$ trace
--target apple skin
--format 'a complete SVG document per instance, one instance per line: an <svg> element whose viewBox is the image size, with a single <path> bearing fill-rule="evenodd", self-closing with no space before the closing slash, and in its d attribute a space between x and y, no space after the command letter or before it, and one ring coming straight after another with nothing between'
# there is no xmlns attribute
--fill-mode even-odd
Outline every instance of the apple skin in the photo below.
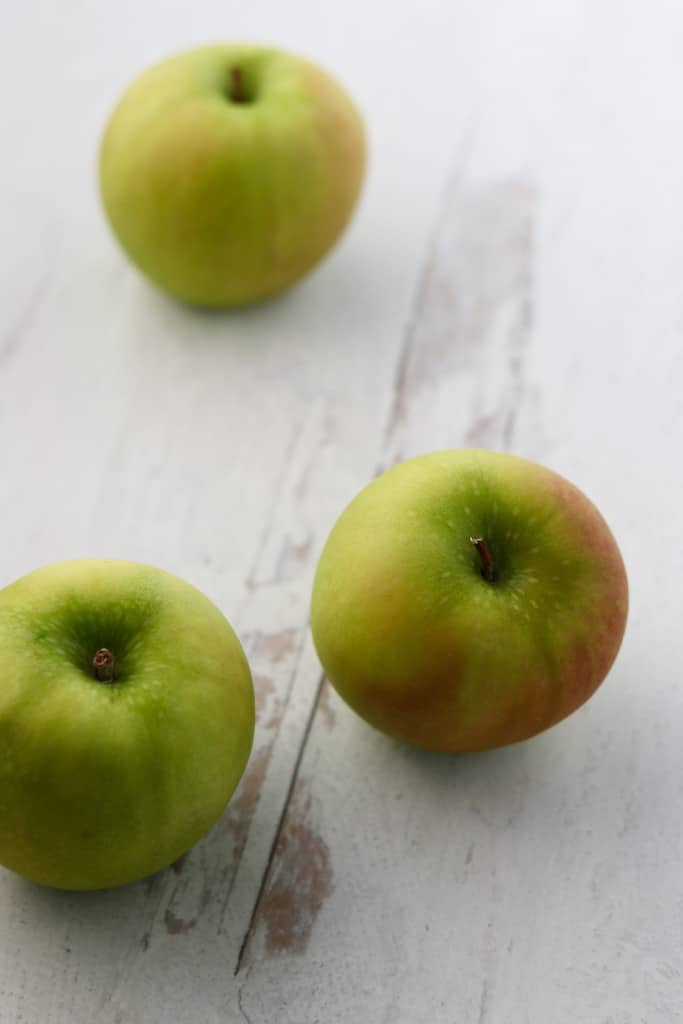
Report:
<svg viewBox="0 0 683 1024"><path fill-rule="evenodd" d="M157 285L181 301L208 307L243 305L272 296L305 275L332 246L348 222L359 195L365 168L365 137L360 115L348 95L327 72L297 56L254 45L213 45L176 55L147 70L127 89L106 127L100 154L101 195L113 231L133 262ZM246 102L234 102L232 70L238 68Z"/></svg>
<svg viewBox="0 0 683 1024"><path fill-rule="evenodd" d="M159 569L124 561L76 560L40 568L0 591L0 863L30 880L61 889L97 889L132 882L165 867L193 845L216 822L243 773L250 752L254 726L254 696L249 667L236 636L219 610L193 586ZM114 653L116 677L113 682L99 682L91 668L92 656L102 646Z"/></svg>
<svg viewBox="0 0 683 1024"><path fill-rule="evenodd" d="M586 701L604 679L620 647L627 617L628 593L626 573L616 542L599 512L575 486L545 467L507 454L465 449L436 452L403 462L376 479L355 498L337 520L322 552L314 583L311 617L314 644L329 679L345 701L372 725L391 736L426 749L455 752L492 748L524 740L559 722ZM499 576L491 583L482 576L482 561L470 538L484 538Z"/></svg>

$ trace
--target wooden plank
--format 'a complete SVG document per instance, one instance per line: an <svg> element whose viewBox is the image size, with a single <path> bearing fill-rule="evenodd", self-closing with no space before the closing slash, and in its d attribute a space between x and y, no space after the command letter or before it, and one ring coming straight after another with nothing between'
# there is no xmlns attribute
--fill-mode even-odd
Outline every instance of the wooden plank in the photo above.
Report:
<svg viewBox="0 0 683 1024"><path fill-rule="evenodd" d="M405 161L392 186L370 177L364 209L346 239L316 275L286 297L253 311L223 316L195 313L159 297L128 267L107 233L93 190L93 156L108 110L127 79L148 62L191 43L185 7L166 10L162 25L151 6L129 3L100 5L98 12L30 1L13 10L0 43L7 83L0 109L9 143L0 170L6 259L0 267L0 491L8 540L3 553L2 584L44 562L85 555L109 555L158 564L196 583L226 612L244 641L255 675L259 715L253 755L243 784L213 832L173 869L121 891L83 896L47 892L0 870L0 1020L148 1022L241 1020L236 966L271 853L319 686L320 671L306 632L311 578L319 545L337 509L372 471L391 396L384 382L391 377L416 275L415 253L421 250L444 154L436 141L431 168L423 169L424 196L395 218L397 199L409 189L417 159ZM354 75L341 31L335 40L315 30L316 5L310 2L284 17L270 4L269 26L282 22L280 44L309 52L350 80ZM360 93L368 116L398 139L403 117L392 96L376 89L367 53L349 84ZM192 8L202 41L216 34L215 4L201 1ZM250 15L231 14L231 34L252 36ZM385 19L382 11L364 17L371 35ZM344 17L355 26L362 6L352 3Z"/></svg>
<svg viewBox="0 0 683 1024"><path fill-rule="evenodd" d="M682 22L670 7L652 59L634 79L633 62L651 36L644 8L604 6L595 21L587 6L575 5L556 19L516 5L513 13L498 9L497 37L487 67L491 77L472 86L483 113L469 149L458 160L446 191L405 344L379 468L421 451L462 444L508 449L549 463L587 489L612 523L626 556L633 590L630 629L619 661L599 694L568 722L527 744L487 754L450 757L413 751L381 736L358 720L325 683L245 953L241 1005L250 1024L353 1020L528 1024L587 1020L610 1024L677 1021L683 1001L680 816L683 809L679 728L682 706L678 677L683 648L675 623L681 602L676 570L663 571L643 534L655 518L657 535L678 566L677 517L657 513L680 505L683 365L680 358L681 262L683 243L676 216L683 147L670 133L678 63L665 40ZM533 36L534 50L525 65L514 45ZM616 40L606 9L620 21Z"/></svg>

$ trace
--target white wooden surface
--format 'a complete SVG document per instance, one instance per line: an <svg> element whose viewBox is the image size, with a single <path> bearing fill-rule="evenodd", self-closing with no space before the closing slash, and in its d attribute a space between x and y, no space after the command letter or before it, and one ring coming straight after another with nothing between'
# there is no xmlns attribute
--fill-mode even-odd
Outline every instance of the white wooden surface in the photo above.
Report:
<svg viewBox="0 0 683 1024"><path fill-rule="evenodd" d="M146 882L114 892L76 896L43 890L0 871L0 1021L204 1024L671 1024L683 1015L683 773L682 602L683 256L682 7L666 0L507 0L251 3L26 0L4 6L0 26L2 155L0 163L0 487L3 533L0 585L45 562L82 555L107 555L153 562L192 580L225 610L244 642L256 676L260 720L248 774L220 824L180 864ZM528 744L490 754L454 757L421 754L378 735L350 713L322 680L306 624L314 562L342 505L382 466L420 451L465 443L506 449L546 462L584 488L602 509L621 543L632 586L632 613L621 657L600 693L571 720ZM367 188L353 227L330 259L301 287L265 307L230 316L191 313L153 292L121 258L99 212L94 171L98 139L111 104L134 73L167 52L215 38L262 39L306 53L341 76L366 113L373 152Z"/></svg>

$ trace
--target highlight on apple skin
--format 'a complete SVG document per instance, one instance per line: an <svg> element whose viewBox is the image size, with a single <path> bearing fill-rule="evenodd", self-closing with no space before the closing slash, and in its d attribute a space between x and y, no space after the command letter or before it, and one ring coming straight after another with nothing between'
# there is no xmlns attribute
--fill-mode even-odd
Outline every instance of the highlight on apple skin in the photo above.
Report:
<svg viewBox="0 0 683 1024"><path fill-rule="evenodd" d="M625 568L614 537L596 507L569 481L536 463L490 450L445 450L411 459L386 472L361 491L336 521L320 557L312 595L311 620L315 646L327 676L344 700L373 726L395 738L426 749L457 752L493 748L525 740L563 720L587 700L605 678L619 650L627 619L628 589Z"/></svg>
<svg viewBox="0 0 683 1024"><path fill-rule="evenodd" d="M0 864L33 881L61 889L101 889L136 881L170 864L197 842L218 819L242 776L251 749L254 727L254 694L249 667L237 637L219 610L189 583L159 569L124 561L88 559L58 563L34 571L0 591L0 843Z"/></svg>
<svg viewBox="0 0 683 1024"><path fill-rule="evenodd" d="M206 307L245 305L275 295L308 273L332 247L349 221L361 190L366 156L364 128L358 110L344 89L323 69L298 56L257 45L228 44L201 47L172 57L145 71L126 91L109 120L100 150L100 189L110 226L129 257L156 285L180 300Z"/></svg>

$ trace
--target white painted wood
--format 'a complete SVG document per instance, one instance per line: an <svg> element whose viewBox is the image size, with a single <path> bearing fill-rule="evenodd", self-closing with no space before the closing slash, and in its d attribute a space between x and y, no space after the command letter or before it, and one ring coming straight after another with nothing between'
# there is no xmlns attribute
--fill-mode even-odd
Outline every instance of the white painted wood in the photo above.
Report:
<svg viewBox="0 0 683 1024"><path fill-rule="evenodd" d="M219 825L175 868L121 891L83 896L48 892L0 871L0 1021L188 1022L442 1024L670 1024L683 1006L681 843L680 548L683 280L683 140L677 126L683 81L678 52L683 16L676 4L445 0L367 4L259 3L226 9L214 1L75 5L29 0L6 11L0 41L4 78L0 101L4 144L0 172L0 486L5 532L0 584L46 561L92 553L157 563L193 581L223 608L244 640L257 682L259 721L250 770ZM457 758L421 754L385 739L354 717L321 679L306 623L315 561L336 514L378 468L419 451L460 443L502 447L545 461L583 487L600 506L621 542L632 583L632 614L622 654L603 690L570 721L530 743L498 753ZM312 55L344 78L367 114L373 153L366 195L352 228L333 256L306 283L277 301L247 313L209 316L182 309L148 289L113 246L98 208L94 170L97 141L116 94L138 69L171 50L225 35L268 40Z"/></svg>

